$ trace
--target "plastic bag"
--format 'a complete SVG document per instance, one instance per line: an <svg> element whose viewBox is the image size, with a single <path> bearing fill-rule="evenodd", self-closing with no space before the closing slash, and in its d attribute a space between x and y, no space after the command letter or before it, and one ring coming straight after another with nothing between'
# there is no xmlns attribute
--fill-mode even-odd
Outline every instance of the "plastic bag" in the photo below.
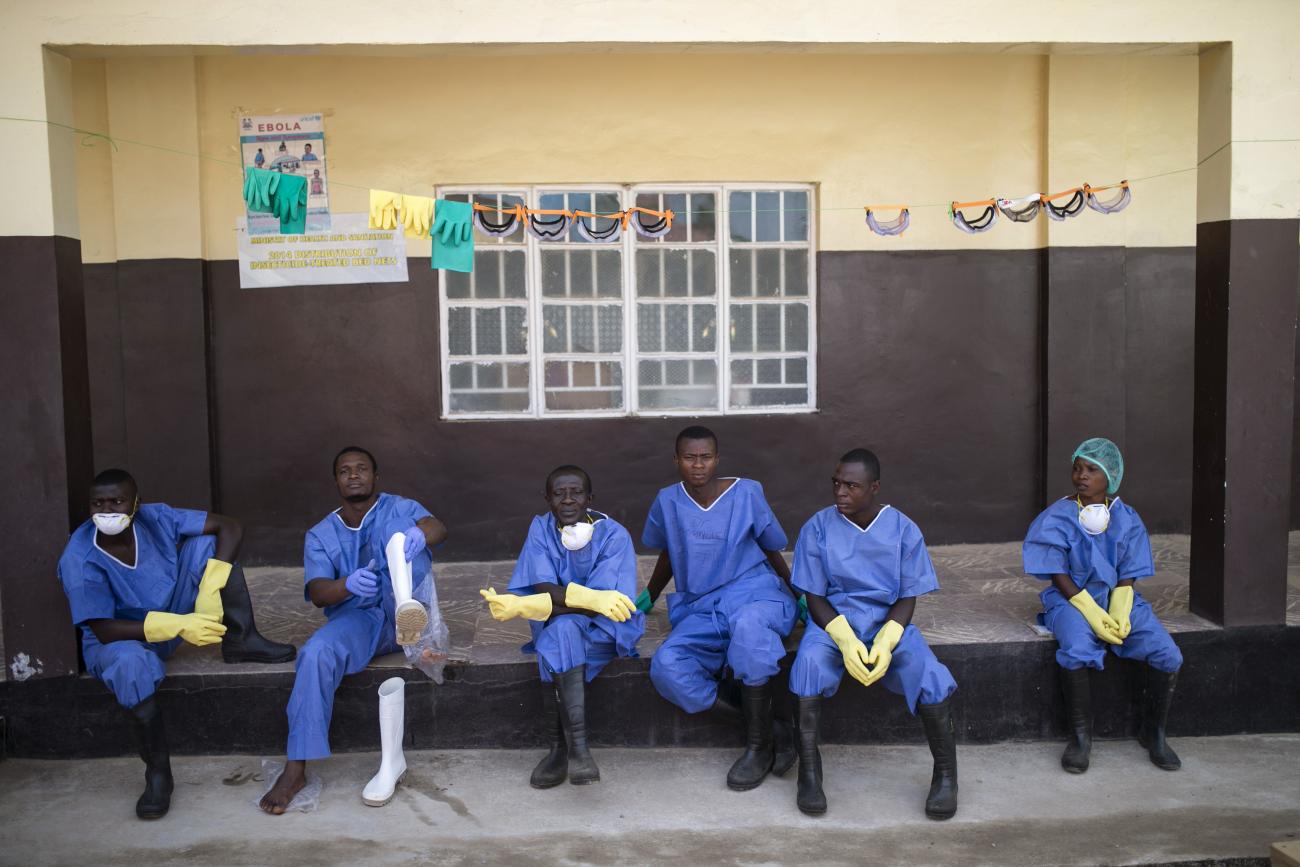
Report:
<svg viewBox="0 0 1300 867"><path fill-rule="evenodd" d="M449 631L441 616L437 596L435 576L430 569L417 582L411 597L424 606L429 615L428 621L415 644L404 646L403 650L409 667L420 670L437 684L443 683L443 673L451 647Z"/></svg>
<svg viewBox="0 0 1300 867"><path fill-rule="evenodd" d="M284 812L314 812L318 808L321 793L323 789L323 780L316 774L308 770L305 785L295 795ZM260 809L260 800L277 782L284 766L281 762L264 758L261 763L261 777L265 782L265 788L262 793L251 802Z"/></svg>

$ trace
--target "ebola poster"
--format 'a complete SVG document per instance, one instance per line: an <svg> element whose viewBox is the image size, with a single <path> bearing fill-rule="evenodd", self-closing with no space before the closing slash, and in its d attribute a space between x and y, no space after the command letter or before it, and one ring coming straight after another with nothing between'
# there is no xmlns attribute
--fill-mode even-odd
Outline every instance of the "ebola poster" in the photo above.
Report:
<svg viewBox="0 0 1300 867"><path fill-rule="evenodd" d="M308 198L306 229L308 233L329 231L331 226L328 198L327 158L322 114L299 115L244 116L239 119L241 160L245 168L256 168L303 176L307 180ZM279 220L272 214L247 212L247 232L252 235L275 234L280 232Z"/></svg>
<svg viewBox="0 0 1300 867"><path fill-rule="evenodd" d="M366 213L334 214L332 229L314 233L309 227L306 234L256 234L249 231L245 218L237 219L240 288L264 288L301 285L327 285L390 282L405 282L408 278L406 247L401 228L390 230L370 229Z"/></svg>

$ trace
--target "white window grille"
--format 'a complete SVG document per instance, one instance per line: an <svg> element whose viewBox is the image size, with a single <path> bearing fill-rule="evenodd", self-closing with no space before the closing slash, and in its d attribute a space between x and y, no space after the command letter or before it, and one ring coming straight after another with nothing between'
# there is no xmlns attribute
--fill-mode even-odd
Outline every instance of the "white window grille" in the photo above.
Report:
<svg viewBox="0 0 1300 867"><path fill-rule="evenodd" d="M538 240L522 228L506 238L491 237L477 231L473 273L441 272L439 284L442 331L443 416L452 419L497 419L809 412L815 409L815 213L813 191L808 185L678 185L445 188L440 197L493 205L611 213L635 206L676 212L672 230L661 239L647 239L629 228L616 243L594 243L583 238L574 226L559 240ZM597 220L598 233L611 223Z"/></svg>

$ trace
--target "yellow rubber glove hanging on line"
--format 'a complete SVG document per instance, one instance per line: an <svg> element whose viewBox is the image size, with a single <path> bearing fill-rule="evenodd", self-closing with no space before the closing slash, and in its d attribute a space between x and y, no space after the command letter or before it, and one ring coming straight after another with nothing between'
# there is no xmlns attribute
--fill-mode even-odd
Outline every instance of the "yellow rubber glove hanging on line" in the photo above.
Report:
<svg viewBox="0 0 1300 867"><path fill-rule="evenodd" d="M402 200L401 194L388 191L371 189L369 195L369 228L388 230L395 229L399 225L398 216Z"/></svg>
<svg viewBox="0 0 1300 867"><path fill-rule="evenodd" d="M401 195L401 216L405 237L427 239L434 219L434 200L430 197Z"/></svg>

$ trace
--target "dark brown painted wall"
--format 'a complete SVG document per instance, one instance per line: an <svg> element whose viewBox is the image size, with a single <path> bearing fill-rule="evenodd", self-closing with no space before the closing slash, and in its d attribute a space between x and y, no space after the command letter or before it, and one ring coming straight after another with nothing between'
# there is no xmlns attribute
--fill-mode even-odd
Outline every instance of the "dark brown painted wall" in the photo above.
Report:
<svg viewBox="0 0 1300 867"><path fill-rule="evenodd" d="M1186 529L1188 516L1194 250L1060 250L819 254L819 413L794 416L704 418L723 438L724 469L761 480L789 536L826 500L825 479L838 453L858 444L875 448L883 460L886 497L917 520L933 543L1016 540L1042 504L1044 418L1056 418L1051 467L1067 464L1069 451L1084 435L1110 434L1129 450L1130 474L1124 491L1155 529ZM440 422L436 285L426 260L411 260L409 284L239 289L236 263L138 262L88 267L92 318L109 324L91 343L109 355L120 340L121 373L104 368L95 379L96 408L110 425L97 442L97 460L118 451L147 486L149 496L206 507L209 493L203 367L203 280L207 281L216 482L224 509L247 523L246 559L255 562L296 562L305 528L336 505L326 465L338 446L355 441L377 452L386 488L419 499L446 519L454 532L443 554L448 560L513 556L530 517L542 507L538 489L546 470L572 460L592 471L600 504L638 533L655 490L673 481L670 443L685 419L495 422ZM1108 358L1117 350L1124 363L1089 382L1085 407L1070 386L1097 370L1082 359ZM1046 409L1041 403L1043 322L1058 387ZM120 300L118 332L106 317L114 292ZM1043 286L1050 275L1049 307L1041 322ZM110 395L115 386L133 397L125 404ZM1092 405L1107 407L1094 424ZM1068 338L1067 352L1051 349Z"/></svg>

